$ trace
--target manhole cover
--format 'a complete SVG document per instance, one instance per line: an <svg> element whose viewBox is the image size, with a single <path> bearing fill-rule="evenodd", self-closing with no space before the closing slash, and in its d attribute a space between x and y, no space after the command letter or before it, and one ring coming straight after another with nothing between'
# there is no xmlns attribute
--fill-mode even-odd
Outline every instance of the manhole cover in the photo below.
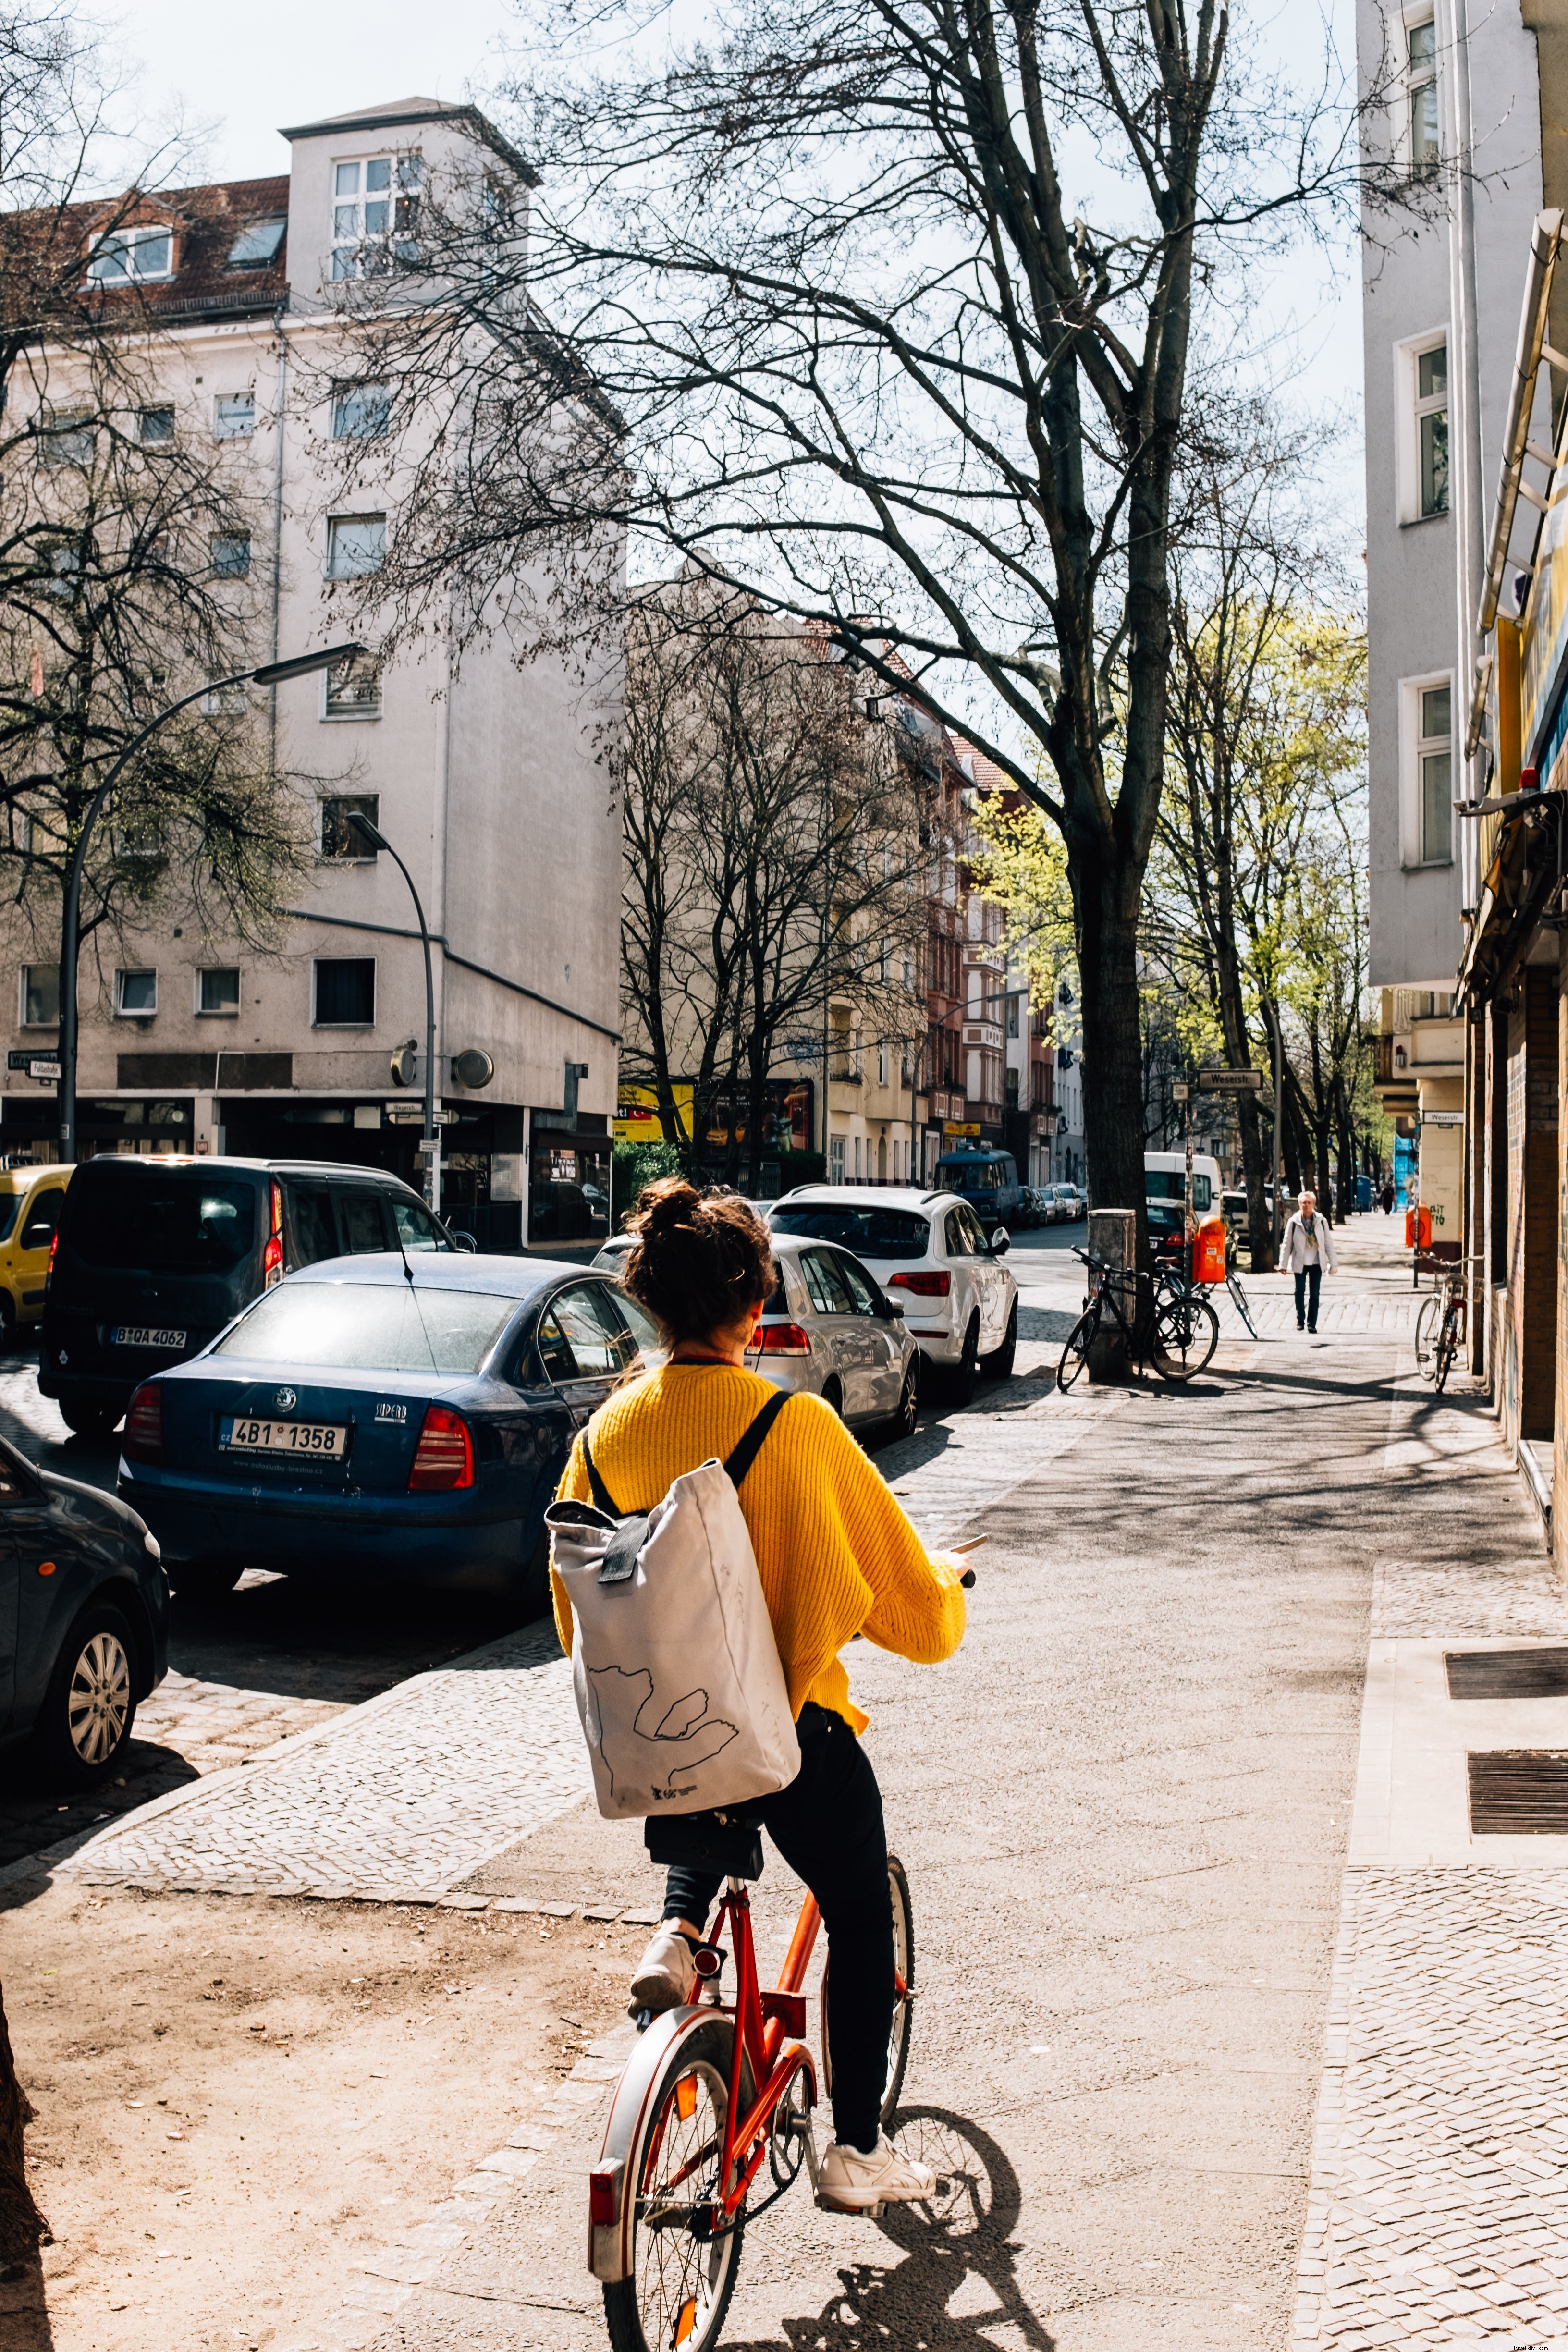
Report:
<svg viewBox="0 0 1568 2352"><path fill-rule="evenodd" d="M1524 1698L1568 1696L1568 1647L1538 1646L1525 1649L1447 1653L1445 1659L1449 1698L1455 1700Z"/></svg>
<svg viewBox="0 0 1568 2352"><path fill-rule="evenodd" d="M1476 1751L1468 1755L1470 1824L1473 1835L1568 1834L1568 1751Z"/></svg>

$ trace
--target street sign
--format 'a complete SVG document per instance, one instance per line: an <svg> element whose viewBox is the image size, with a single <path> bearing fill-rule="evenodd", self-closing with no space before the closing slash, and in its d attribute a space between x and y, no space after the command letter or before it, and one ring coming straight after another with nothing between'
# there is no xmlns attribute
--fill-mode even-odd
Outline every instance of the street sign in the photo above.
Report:
<svg viewBox="0 0 1568 2352"><path fill-rule="evenodd" d="M1173 1099L1179 1103L1186 1103L1190 1098L1193 1090L1188 1083L1177 1082L1173 1085L1172 1091Z"/></svg>
<svg viewBox="0 0 1568 2352"><path fill-rule="evenodd" d="M1205 1069L1198 1071L1197 1081L1199 1091L1209 1093L1238 1093L1260 1090L1264 1084L1264 1073L1254 1069Z"/></svg>
<svg viewBox="0 0 1568 2352"><path fill-rule="evenodd" d="M56 1056L26 1049L9 1049L7 1056L7 1069L12 1072L23 1072L36 1079L50 1082L58 1082L60 1073L59 1064Z"/></svg>
<svg viewBox="0 0 1568 2352"><path fill-rule="evenodd" d="M1436 1109L1421 1112L1421 1125L1437 1128L1458 1128L1463 1126L1465 1115L1462 1109Z"/></svg>
<svg viewBox="0 0 1568 2352"><path fill-rule="evenodd" d="M59 1063L56 1060L35 1059L28 1065L28 1075L34 1081L48 1084L56 1084L60 1080L61 1071Z"/></svg>

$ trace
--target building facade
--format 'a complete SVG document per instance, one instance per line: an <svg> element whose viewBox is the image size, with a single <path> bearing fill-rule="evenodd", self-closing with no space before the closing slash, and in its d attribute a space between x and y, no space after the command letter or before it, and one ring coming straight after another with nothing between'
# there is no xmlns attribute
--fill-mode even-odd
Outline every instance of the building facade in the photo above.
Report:
<svg viewBox="0 0 1568 2352"><path fill-rule="evenodd" d="M425 961L405 878L354 828L365 813L403 856L421 898L434 948L435 1068L443 1138L442 1206L492 1247L570 1237L593 1226L595 1178L605 1195L616 1082L620 821L596 757L595 724L566 674L546 660L521 662L504 631L453 661L448 638L433 631L400 643L394 656L248 692L248 713L300 797L313 849L278 935L259 950L205 931L168 890L156 923L126 929L81 958L79 1087L81 1152L169 1150L312 1157L384 1165L417 1182L426 1030ZM110 255L82 207L82 266L134 277L158 429L207 445L247 513L249 534L213 551L258 664L343 639L343 584L376 570L393 509L397 385L368 383L339 298L344 283L416 266L419 193L436 174L483 165L525 210L530 170L473 109L414 100L290 129L286 174L147 197L117 217ZM54 1156L58 1113L47 1070L58 1011L58 956L45 923L11 920L5 1009L11 1064L0 1084L0 1144L8 1155ZM352 494L332 459L345 438L357 443ZM57 405L70 394L68 353L48 389ZM376 437L387 436L387 475L377 484Z"/></svg>

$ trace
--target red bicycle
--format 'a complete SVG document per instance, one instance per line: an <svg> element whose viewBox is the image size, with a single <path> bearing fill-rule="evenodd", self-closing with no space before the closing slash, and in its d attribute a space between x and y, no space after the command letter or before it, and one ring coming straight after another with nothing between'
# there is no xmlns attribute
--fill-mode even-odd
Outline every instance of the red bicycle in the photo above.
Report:
<svg viewBox="0 0 1568 2352"><path fill-rule="evenodd" d="M817 1905L806 1893L776 1988L760 1988L746 1880L730 1876L711 1938L696 1954L701 1990L697 2002L659 2016L648 2026L616 2086L598 2162L590 2172L589 2266L603 2285L608 2335L615 2352L707 2352L718 2340L735 2286L745 2227L791 2187L805 2166L817 2190L817 2153L812 2119L818 2095L815 2061L807 2045L805 1983L821 1921ZM896 1999L880 2119L887 2129L897 2106L907 2063L913 1997L913 1934L908 1880L900 1862L889 1856L889 1885L894 1933ZM718 1983L728 1954L719 1941L727 1923L735 1963L736 1996L724 2002ZM832 2088L825 1971L820 2018L826 2089ZM758 2205L747 2201L765 2161L773 2186Z"/></svg>

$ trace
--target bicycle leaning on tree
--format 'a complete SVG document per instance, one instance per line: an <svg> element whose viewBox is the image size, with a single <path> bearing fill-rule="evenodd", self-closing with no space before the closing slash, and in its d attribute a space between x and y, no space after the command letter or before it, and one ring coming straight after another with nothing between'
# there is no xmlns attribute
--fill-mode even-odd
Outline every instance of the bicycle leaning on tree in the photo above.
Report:
<svg viewBox="0 0 1568 2352"><path fill-rule="evenodd" d="M1058 1387L1065 1391L1075 1382L1088 1361L1093 1343L1109 1326L1120 1334L1135 1368L1149 1362L1167 1381L1180 1384L1205 1369L1219 1340L1218 1322L1211 1303L1195 1288L1114 1266L1092 1251L1074 1249L1088 1269L1090 1289L1085 1310L1067 1339L1058 1370Z"/></svg>

